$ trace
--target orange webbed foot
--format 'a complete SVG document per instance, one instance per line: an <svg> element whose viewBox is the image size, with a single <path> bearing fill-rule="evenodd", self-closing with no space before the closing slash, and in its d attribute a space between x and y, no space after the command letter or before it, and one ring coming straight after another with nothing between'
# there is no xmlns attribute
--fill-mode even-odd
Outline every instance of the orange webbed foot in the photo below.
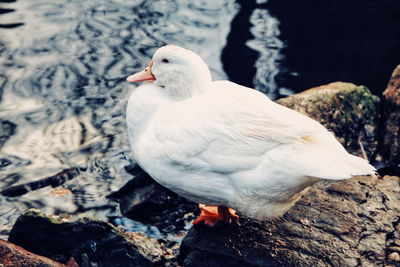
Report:
<svg viewBox="0 0 400 267"><path fill-rule="evenodd" d="M235 210L226 207L208 206L199 203L199 207L201 212L198 218L192 222L195 225L201 223L203 223L208 226L212 227L217 225L221 223L231 223L232 221L233 220L238 218L239 216L235 214L236 212Z"/></svg>

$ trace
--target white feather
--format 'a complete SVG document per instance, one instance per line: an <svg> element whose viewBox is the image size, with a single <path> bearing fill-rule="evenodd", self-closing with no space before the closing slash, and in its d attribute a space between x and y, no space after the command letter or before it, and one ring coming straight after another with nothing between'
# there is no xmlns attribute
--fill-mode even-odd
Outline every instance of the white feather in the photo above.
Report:
<svg viewBox="0 0 400 267"><path fill-rule="evenodd" d="M141 85L130 97L127 110L127 117L129 133L134 155L139 164L159 183L188 198L201 203L226 206L235 208L245 215L260 218L279 216L292 206L306 188L320 179L345 179L353 176L374 174L375 169L364 160L347 153L330 132L317 122L301 114L274 103L260 92L226 81L211 82L208 70L204 70L205 63L192 52L173 46L168 46L158 50L153 58L156 83ZM168 57L169 64L160 64L163 57ZM157 75L164 77L158 81Z"/></svg>

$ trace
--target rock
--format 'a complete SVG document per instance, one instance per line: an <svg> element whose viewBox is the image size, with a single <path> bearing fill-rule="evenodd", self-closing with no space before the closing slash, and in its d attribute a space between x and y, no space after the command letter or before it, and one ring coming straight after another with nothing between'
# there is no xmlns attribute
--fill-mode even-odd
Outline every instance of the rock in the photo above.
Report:
<svg viewBox="0 0 400 267"><path fill-rule="evenodd" d="M118 202L120 206L120 210L123 215L131 219L157 226L162 232L171 232L177 230L182 230L188 222L194 217L193 214L198 212L198 205L195 203L179 196L175 193L157 183L145 172L137 165L128 170L135 177L131 180L119 190L109 195L108 198Z"/></svg>
<svg viewBox="0 0 400 267"><path fill-rule="evenodd" d="M277 103L300 112L322 123L325 127L334 132L337 138L346 148L350 152L357 155L364 155L364 150L369 160L373 160L377 151L378 137L378 133L377 128L379 116L379 98L371 94L368 88L361 86L357 86L351 83L337 82L313 88L291 96L277 100Z"/></svg>
<svg viewBox="0 0 400 267"><path fill-rule="evenodd" d="M382 179L374 177L357 177L348 180L338 181L332 184L320 183L311 188L295 205L292 209L282 217L268 221L258 221L242 217L237 222L217 228L211 228L199 225L192 228L182 242L179 261L184 266L190 267L195 266L381 266L392 264L387 255L393 252L386 249L388 237L398 237L400 233L400 177L386 176Z"/></svg>
<svg viewBox="0 0 400 267"><path fill-rule="evenodd" d="M383 114L384 131L383 136L382 154L385 161L394 164L400 164L400 64L394 71L387 87L383 94L384 95Z"/></svg>
<svg viewBox="0 0 400 267"><path fill-rule="evenodd" d="M391 261L398 262L400 262L400 254L397 252L393 252L388 255L388 259Z"/></svg>
<svg viewBox="0 0 400 267"><path fill-rule="evenodd" d="M378 170L379 175L382 176L388 175L391 176L400 176L400 165L395 165L388 163L381 162L379 167Z"/></svg>
<svg viewBox="0 0 400 267"><path fill-rule="evenodd" d="M25 266L34 267L66 267L66 265L60 263L44 257L37 255L26 250L21 247L0 239L0 266L5 267Z"/></svg>
<svg viewBox="0 0 400 267"><path fill-rule="evenodd" d="M396 246L390 246L386 248L389 250L387 251L392 251L400 253L400 247Z"/></svg>
<svg viewBox="0 0 400 267"><path fill-rule="evenodd" d="M22 247L32 252L66 264L72 256L80 266L93 266L88 264L95 264L100 267L117 266L125 267L132 266L148 266L161 265L172 257L168 251L156 240L139 233L129 233L119 229L105 222L85 218L74 222L70 222L56 216L48 216L36 210L29 210L18 218L9 235L9 241Z"/></svg>

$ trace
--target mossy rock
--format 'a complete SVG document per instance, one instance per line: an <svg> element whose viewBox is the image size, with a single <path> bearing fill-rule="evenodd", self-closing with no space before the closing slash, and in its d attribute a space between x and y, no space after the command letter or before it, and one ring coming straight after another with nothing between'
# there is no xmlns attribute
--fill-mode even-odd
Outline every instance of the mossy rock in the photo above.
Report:
<svg viewBox="0 0 400 267"><path fill-rule="evenodd" d="M398 65L394 71L389 82L387 87L383 94L384 95L383 116L383 123L384 127L382 152L383 158L385 161L391 164L400 164L400 65Z"/></svg>
<svg viewBox="0 0 400 267"><path fill-rule="evenodd" d="M364 86L358 86L351 83L337 82L313 88L291 96L278 100L277 103L302 113L318 121L330 130L334 132L338 140L352 153L358 155L363 155L363 149L370 160L373 160L376 155L378 135L377 128L379 117L379 107L380 99L372 94L368 88Z"/></svg>

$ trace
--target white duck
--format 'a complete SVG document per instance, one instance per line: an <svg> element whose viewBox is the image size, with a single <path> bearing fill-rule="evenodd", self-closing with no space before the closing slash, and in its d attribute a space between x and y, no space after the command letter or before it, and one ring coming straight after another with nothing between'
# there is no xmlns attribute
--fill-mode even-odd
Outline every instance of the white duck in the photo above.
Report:
<svg viewBox="0 0 400 267"><path fill-rule="evenodd" d="M237 216L231 208L235 209L245 216L261 219L276 217L285 213L300 197L302 192L309 186L322 179L346 179L356 175L370 175L375 173L375 168L365 160L348 154L332 134L319 123L299 113L275 103L258 91L227 81L212 81L208 66L196 53L174 45L168 45L158 49L148 67L142 71L128 77L127 82L148 81L136 89L130 96L127 109L127 121L130 140L134 156L140 166L159 183L180 195L199 203L218 207L208 207L200 204L201 214L195 223L203 222L208 225L214 225L219 221L229 222Z"/></svg>

